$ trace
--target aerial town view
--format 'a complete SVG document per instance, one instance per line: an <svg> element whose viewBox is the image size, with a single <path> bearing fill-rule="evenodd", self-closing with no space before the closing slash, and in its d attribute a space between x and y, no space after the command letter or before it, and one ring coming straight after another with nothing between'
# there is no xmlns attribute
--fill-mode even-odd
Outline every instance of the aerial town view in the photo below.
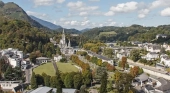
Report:
<svg viewBox="0 0 170 93"><path fill-rule="evenodd" d="M0 93L170 93L170 0L92 0L0 0Z"/></svg>

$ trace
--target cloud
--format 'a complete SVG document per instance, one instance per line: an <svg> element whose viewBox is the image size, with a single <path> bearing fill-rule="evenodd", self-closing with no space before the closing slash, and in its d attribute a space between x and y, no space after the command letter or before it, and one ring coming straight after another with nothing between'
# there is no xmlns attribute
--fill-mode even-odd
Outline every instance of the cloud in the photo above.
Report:
<svg viewBox="0 0 170 93"><path fill-rule="evenodd" d="M115 13L112 11L110 11L104 14L106 16L113 16Z"/></svg>
<svg viewBox="0 0 170 93"><path fill-rule="evenodd" d="M133 11L137 9L137 4L139 3L135 2L132 1L132 2L123 3L119 4L116 6L112 6L110 9L111 11L116 12L129 12Z"/></svg>
<svg viewBox="0 0 170 93"><path fill-rule="evenodd" d="M104 14L106 16L112 16L117 13L126 13L131 12L137 10L138 6L137 8L138 3L133 1L130 2L117 4L116 6L111 6L109 11Z"/></svg>
<svg viewBox="0 0 170 93"><path fill-rule="evenodd" d="M56 3L62 3L66 0L32 0L37 8L37 6L48 6L52 5Z"/></svg>
<svg viewBox="0 0 170 93"><path fill-rule="evenodd" d="M148 9L143 9L139 11L138 18L142 18L146 17L147 13L148 14L150 10Z"/></svg>
<svg viewBox="0 0 170 93"><path fill-rule="evenodd" d="M85 16L89 14L86 12L80 12L79 16L80 15L81 16Z"/></svg>
<svg viewBox="0 0 170 93"><path fill-rule="evenodd" d="M161 11L161 16L165 16L170 17L170 7L166 8Z"/></svg>
<svg viewBox="0 0 170 93"><path fill-rule="evenodd" d="M102 14L96 10L100 7L96 6L89 6L82 2L83 1L78 1L76 2L70 2L67 4L67 8L68 7L70 12L69 15L70 17L72 15L73 16L77 15L82 16L93 15L97 15Z"/></svg>
<svg viewBox="0 0 170 93"><path fill-rule="evenodd" d="M156 0L152 2L150 8L151 9L152 9L164 6L170 6L170 2L169 4L170 0Z"/></svg>

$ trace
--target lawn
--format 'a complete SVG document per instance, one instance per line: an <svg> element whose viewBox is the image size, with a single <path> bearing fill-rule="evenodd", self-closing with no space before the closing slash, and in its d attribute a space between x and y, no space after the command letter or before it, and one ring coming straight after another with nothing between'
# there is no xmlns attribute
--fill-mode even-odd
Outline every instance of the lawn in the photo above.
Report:
<svg viewBox="0 0 170 93"><path fill-rule="evenodd" d="M118 34L114 31L109 31L111 32L100 32L99 36L112 36Z"/></svg>
<svg viewBox="0 0 170 93"><path fill-rule="evenodd" d="M53 66L52 63L48 63L41 65L36 68L34 68L33 72L34 70L35 74L42 74L43 72L47 74L47 75L54 76L55 75L55 71ZM78 72L78 70L75 66L70 63L65 63L57 62L57 66L60 72L61 71L63 73L70 72L74 72L72 71L77 72Z"/></svg>

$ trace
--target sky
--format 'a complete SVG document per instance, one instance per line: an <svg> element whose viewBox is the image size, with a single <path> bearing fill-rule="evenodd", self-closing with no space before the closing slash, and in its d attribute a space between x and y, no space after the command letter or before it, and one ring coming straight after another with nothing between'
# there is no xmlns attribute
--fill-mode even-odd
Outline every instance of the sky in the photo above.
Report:
<svg viewBox="0 0 170 93"><path fill-rule="evenodd" d="M170 24L170 0L119 0L1 0L6 3L9 2L13 2L19 5L19 6L25 10L28 15L32 15L36 17L53 23L57 25L59 25L65 28L74 28L80 30L87 28L99 27L106 26L129 26L133 24L136 24L144 26L154 26Z"/></svg>

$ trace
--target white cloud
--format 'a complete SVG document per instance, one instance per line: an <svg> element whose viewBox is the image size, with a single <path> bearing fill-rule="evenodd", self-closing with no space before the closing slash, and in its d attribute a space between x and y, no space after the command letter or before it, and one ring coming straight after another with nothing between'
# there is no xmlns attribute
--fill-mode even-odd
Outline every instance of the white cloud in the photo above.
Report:
<svg viewBox="0 0 170 93"><path fill-rule="evenodd" d="M79 8L83 6L85 4L81 1L76 1L78 2L70 2L66 5L70 8Z"/></svg>
<svg viewBox="0 0 170 93"><path fill-rule="evenodd" d="M106 16L112 16L116 14L117 13L125 13L132 12L138 9L138 2L130 1L132 2L122 3L118 4L115 6L111 6L109 11L104 14Z"/></svg>
<svg viewBox="0 0 170 93"><path fill-rule="evenodd" d="M81 16L85 16L89 14L86 12L80 12L79 16L80 15Z"/></svg>
<svg viewBox="0 0 170 93"><path fill-rule="evenodd" d="M164 6L170 6L170 0L156 0L152 2L150 8L151 9L152 9Z"/></svg>
<svg viewBox="0 0 170 93"><path fill-rule="evenodd" d="M149 12L151 10L147 9L142 9L141 11L140 9L138 16L139 18L143 18L146 17L146 16Z"/></svg>
<svg viewBox="0 0 170 93"><path fill-rule="evenodd" d="M81 22L81 26L84 26L89 24L91 22L88 20L83 21Z"/></svg>
<svg viewBox="0 0 170 93"><path fill-rule="evenodd" d="M161 16L166 16L170 17L170 7L166 8L161 11Z"/></svg>
<svg viewBox="0 0 170 93"><path fill-rule="evenodd" d="M137 9L137 4L139 3L135 2L132 1L132 2L123 3L119 4L116 6L112 6L110 9L110 11L117 12L129 12L133 11Z"/></svg>
<svg viewBox="0 0 170 93"><path fill-rule="evenodd" d="M104 14L106 16L113 16L115 13L112 11L110 11Z"/></svg>
<svg viewBox="0 0 170 93"><path fill-rule="evenodd" d="M62 3L66 0L32 0L37 8L37 6L48 6L52 5L56 3Z"/></svg>
<svg viewBox="0 0 170 93"><path fill-rule="evenodd" d="M96 6L89 6L82 2L83 1L78 1L76 2L70 2L67 4L67 8L68 7L70 12L69 15L69 16L73 16L77 15L82 16L93 15L97 15L102 14L96 10L100 7Z"/></svg>

